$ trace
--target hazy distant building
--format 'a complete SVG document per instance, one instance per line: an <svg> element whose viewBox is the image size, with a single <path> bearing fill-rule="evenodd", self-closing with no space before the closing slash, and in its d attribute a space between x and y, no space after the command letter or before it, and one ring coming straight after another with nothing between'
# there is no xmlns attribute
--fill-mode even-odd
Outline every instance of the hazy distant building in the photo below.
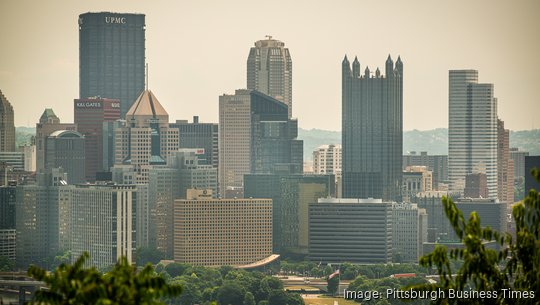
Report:
<svg viewBox="0 0 540 305"><path fill-rule="evenodd" d="M178 128L179 132L179 148L195 148L204 149L203 154L207 164L211 165L215 168L218 168L219 155L218 152L218 124L214 123L201 123L198 116L193 116L193 123L188 123L187 120L177 120L176 123L171 123L170 128Z"/></svg>
<svg viewBox="0 0 540 305"><path fill-rule="evenodd" d="M126 125L115 129L115 167L121 167L130 166L134 168L136 184L144 184L148 183L148 173L151 167L157 165L165 165L167 157L174 151L178 149L178 130L169 127L169 115L151 91L146 90L140 94L126 115Z"/></svg>
<svg viewBox="0 0 540 305"><path fill-rule="evenodd" d="M0 152L0 163L3 164L7 165L8 169L9 170L24 171L25 169L25 159L24 152L21 152L14 151L10 152ZM1 174L3 175L5 174L2 170Z"/></svg>
<svg viewBox="0 0 540 305"><path fill-rule="evenodd" d="M46 168L51 169L61 167L67 174L67 182L70 184L77 184L86 182L85 167L85 137L80 132L65 130L59 130L52 133L47 139Z"/></svg>
<svg viewBox="0 0 540 305"><path fill-rule="evenodd" d="M410 203L411 198L420 192L432 191L432 172L428 170L426 166L407 166L403 172L403 176L402 180L403 186L402 194L403 198L403 202L407 202Z"/></svg>
<svg viewBox="0 0 540 305"><path fill-rule="evenodd" d="M271 97L257 91L247 90L236 90L235 95L222 95L219 99L219 181L222 196L227 196L227 189L242 188L243 184L243 175L251 173L273 173L278 172L301 173L303 169L303 140L297 140L298 126L297 120L288 118L287 105Z"/></svg>
<svg viewBox="0 0 540 305"><path fill-rule="evenodd" d="M29 145L25 145L21 147L22 151L24 155L24 170L30 172L35 172L36 170L36 146L34 142L33 144ZM34 140L35 142L35 137Z"/></svg>
<svg viewBox="0 0 540 305"><path fill-rule="evenodd" d="M417 263L422 254L422 246L423 242L427 242L427 215L425 209L418 209L417 204L403 203L393 203L392 208L392 237L393 261L396 263L410 262L411 263Z"/></svg>
<svg viewBox="0 0 540 305"><path fill-rule="evenodd" d="M367 66L362 76L360 70L360 64L356 57L351 67L346 55L342 64L342 126L343 166L342 173L343 179L342 192L344 198L381 198L385 200L391 200L400 201L401 197L403 122L403 65L399 56L395 66L389 55L385 65L385 77L377 67L373 74Z"/></svg>
<svg viewBox="0 0 540 305"><path fill-rule="evenodd" d="M449 223L443 208L442 201L442 196L448 196L448 192L444 191L433 191L429 192L418 193L412 200L417 204L419 209L425 209L427 216L427 242L435 242L439 240L448 240L448 233L452 230Z"/></svg>
<svg viewBox="0 0 540 305"><path fill-rule="evenodd" d="M450 191L463 192L465 185L465 176L471 174L475 168L482 168L487 177L488 198L497 198L497 119L497 101L494 95L493 84L478 84L478 70L449 70L449 142L448 171L450 183Z"/></svg>
<svg viewBox="0 0 540 305"><path fill-rule="evenodd" d="M308 208L310 203L315 201L319 198L325 198L334 195L335 190L334 179L334 175L304 175L294 174L290 175L268 174L250 174L244 176L244 194L245 198L268 198L272 199L273 205L273 248L275 253L288 254L301 254L306 255L308 252Z"/></svg>
<svg viewBox="0 0 540 305"><path fill-rule="evenodd" d="M432 178L433 189L438 190L439 186L439 183L446 183L448 179L448 155L430 155L426 152L421 152L418 155L414 150L408 154L403 156L403 170L408 166L426 166L429 171L432 171L433 179Z"/></svg>
<svg viewBox="0 0 540 305"><path fill-rule="evenodd" d="M510 148L510 156L514 164L514 176L515 180L522 179L524 178L526 174L528 175L529 173L525 173L525 156L529 156L529 152L523 151L522 151L518 148Z"/></svg>
<svg viewBox="0 0 540 305"><path fill-rule="evenodd" d="M536 181L534 177L531 174L531 169L536 168L540 169L540 156L526 156L525 159L525 197L531 189L535 189L536 191L540 191L540 182Z"/></svg>
<svg viewBox="0 0 540 305"><path fill-rule="evenodd" d="M504 128L504 122L498 118L498 125L497 132L498 130L497 157L497 182L498 200L507 204L513 204L514 200L514 163L510 156L510 149L509 145L510 139L510 134L509 130Z"/></svg>
<svg viewBox="0 0 540 305"><path fill-rule="evenodd" d="M95 182L96 177L96 173L103 170L103 126L105 122L113 122L120 119L120 104L119 100L108 99L104 98L88 98L84 99L74 99L74 121L77 126L77 131L84 135L85 141L85 163L86 181Z"/></svg>
<svg viewBox="0 0 540 305"><path fill-rule="evenodd" d="M15 142L15 135L14 114L13 107L0 90L0 152L14 152L16 147Z"/></svg>
<svg viewBox="0 0 540 305"><path fill-rule="evenodd" d="M79 15L78 23L79 33L79 98L83 99L98 96L120 100L121 110L121 116L124 117L139 94L144 90L145 78L145 14L122 14L109 12L89 13Z"/></svg>
<svg viewBox="0 0 540 305"><path fill-rule="evenodd" d="M309 204L309 260L316 262L329 263L341 263L346 262L364 264L379 264L392 262L392 202L384 202L380 199L343 199L325 198Z"/></svg>
<svg viewBox="0 0 540 305"><path fill-rule="evenodd" d="M487 177L485 173L479 172L481 173L473 173L465 175L465 188L463 193L463 197L468 198L488 198Z"/></svg>
<svg viewBox="0 0 540 305"><path fill-rule="evenodd" d="M72 192L72 198L70 216L71 228L70 248L73 262L86 250L90 255L89 264L100 268L114 265L121 256L125 256L129 262L134 262L134 254L137 246L136 241L136 215L137 211L136 198L136 186L132 185L78 185Z"/></svg>
<svg viewBox="0 0 540 305"><path fill-rule="evenodd" d="M278 40L272 39L272 36L267 36L267 39L255 42L255 47L251 47L247 62L247 89L256 90L283 102L288 106L288 118L292 117L292 62L288 47L285 49L284 43Z"/></svg>
<svg viewBox="0 0 540 305"><path fill-rule="evenodd" d="M332 144L328 145L324 145L320 146L313 151L313 172L316 174L331 174L335 176L336 180L336 190L337 192L336 197L341 197L342 164L342 146L339 144Z"/></svg>
<svg viewBox="0 0 540 305"><path fill-rule="evenodd" d="M188 263L193 265L214 267L227 265L232 266L240 266L250 264L265 259L272 255L272 199L213 199L204 197L200 199L186 200L176 200L174 204L174 261Z"/></svg>
<svg viewBox="0 0 540 305"><path fill-rule="evenodd" d="M49 135L55 131L60 130L67 130L76 131L77 129L76 124L66 123L60 123L60 119L56 116L53 110L49 108L46 108L40 118L39 123L36 124L36 168L37 172L42 172L45 170L46 158L47 139Z"/></svg>

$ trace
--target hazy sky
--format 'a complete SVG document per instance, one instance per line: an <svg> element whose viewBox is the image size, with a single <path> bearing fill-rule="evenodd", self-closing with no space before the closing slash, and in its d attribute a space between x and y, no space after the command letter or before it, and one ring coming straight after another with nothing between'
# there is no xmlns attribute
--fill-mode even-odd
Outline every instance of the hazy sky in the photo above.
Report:
<svg viewBox="0 0 540 305"><path fill-rule="evenodd" d="M52 107L63 122L73 122L73 99L78 97L78 15L87 12L107 11L146 14L146 59L150 66L149 87L169 113L171 121L199 116L203 122L218 122L218 96L246 86L246 61L250 47L267 34L284 42L291 52L293 63L293 94L294 114L302 128L341 130L341 62L345 54L352 58L357 55L362 67L382 68L389 53L394 60L400 55L404 64L404 130L447 127L448 109L448 69L478 69L480 82L493 83L498 101L498 113L509 129L520 130L540 127L540 122L533 123L533 117L540 118L540 0L502 1L487 0L433 1L293 1L289 0L255 1L110 1L54 1L0 0L0 89L14 106L16 126L34 126L45 107Z"/></svg>

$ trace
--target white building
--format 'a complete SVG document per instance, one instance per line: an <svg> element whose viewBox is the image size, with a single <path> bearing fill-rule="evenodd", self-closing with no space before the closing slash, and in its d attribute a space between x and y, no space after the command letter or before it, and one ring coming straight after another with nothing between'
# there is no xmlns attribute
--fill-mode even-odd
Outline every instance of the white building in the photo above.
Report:
<svg viewBox="0 0 540 305"><path fill-rule="evenodd" d="M342 146L339 144L332 144L328 145L324 145L320 146L313 151L313 170L314 174L331 174L335 175L337 197L341 197L341 189L342 167Z"/></svg>
<svg viewBox="0 0 540 305"><path fill-rule="evenodd" d="M463 193L466 175L472 173L474 168L485 168L485 173L487 177L488 194L489 198L497 198L497 101L494 95L493 84L478 84L478 70L449 70L449 140L448 173L450 184L450 191Z"/></svg>
<svg viewBox="0 0 540 305"><path fill-rule="evenodd" d="M392 208L392 222L393 234L392 238L393 246L392 244L394 262L411 262L416 263L422 254L422 246L423 242L427 242L427 215L425 209L418 209L417 204L403 203L393 203Z"/></svg>

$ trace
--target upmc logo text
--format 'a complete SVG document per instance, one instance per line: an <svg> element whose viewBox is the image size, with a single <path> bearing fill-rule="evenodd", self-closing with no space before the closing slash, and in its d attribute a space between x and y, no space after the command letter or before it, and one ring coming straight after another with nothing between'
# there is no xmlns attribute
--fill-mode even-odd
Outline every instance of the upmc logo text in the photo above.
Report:
<svg viewBox="0 0 540 305"><path fill-rule="evenodd" d="M126 22L126 18L124 17L105 17L105 19L106 23L121 24L125 24Z"/></svg>

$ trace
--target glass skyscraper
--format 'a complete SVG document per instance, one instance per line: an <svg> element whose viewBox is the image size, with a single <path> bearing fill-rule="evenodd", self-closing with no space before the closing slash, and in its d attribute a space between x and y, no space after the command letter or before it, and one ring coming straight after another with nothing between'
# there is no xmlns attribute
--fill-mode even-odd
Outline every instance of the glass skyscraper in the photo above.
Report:
<svg viewBox="0 0 540 305"><path fill-rule="evenodd" d="M384 69L387 74L383 76L378 68L373 73L367 66L362 76L360 72L360 63L356 57L351 67L346 55L342 63L342 186L342 198L373 198L398 201L401 199L403 123L403 95L402 91L403 77L403 65L399 56L395 66L389 55Z"/></svg>
<svg viewBox="0 0 540 305"><path fill-rule="evenodd" d="M487 177L488 197L497 199L497 101L493 94L493 84L478 84L478 70L449 70L449 140L448 175L450 182L450 192L463 193L465 185L465 175L473 173L485 173Z"/></svg>
<svg viewBox="0 0 540 305"><path fill-rule="evenodd" d="M88 13L79 15L79 80L80 84L79 97L84 98L99 96L104 98L119 99L121 103L121 116L124 117L131 105L144 89L145 79L145 14L125 14L106 12Z"/></svg>

